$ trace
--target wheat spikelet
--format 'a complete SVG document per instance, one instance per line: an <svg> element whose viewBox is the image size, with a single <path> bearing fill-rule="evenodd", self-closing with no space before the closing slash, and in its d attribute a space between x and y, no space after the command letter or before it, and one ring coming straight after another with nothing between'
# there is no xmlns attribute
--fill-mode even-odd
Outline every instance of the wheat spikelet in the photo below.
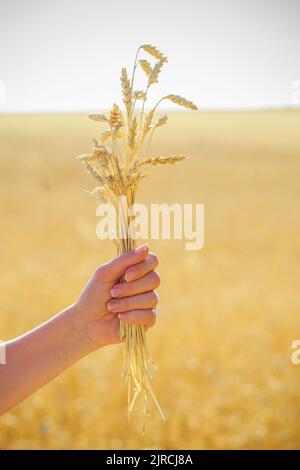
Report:
<svg viewBox="0 0 300 470"><path fill-rule="evenodd" d="M77 156L76 158L83 163L88 162L90 158L92 158L94 156L91 152L91 154L85 154Z"/></svg>
<svg viewBox="0 0 300 470"><path fill-rule="evenodd" d="M92 177L92 178L100 184L102 185L105 184L106 181L102 176L98 170L89 163L85 163L85 167L87 171Z"/></svg>
<svg viewBox="0 0 300 470"><path fill-rule="evenodd" d="M157 59L161 61L167 62L167 57L156 48L156 47L149 44L145 44L140 47L143 49L151 55Z"/></svg>
<svg viewBox="0 0 300 470"><path fill-rule="evenodd" d="M158 127L164 126L163 125L167 124L168 118L168 117L169 116L166 115L162 116L162 117L158 119L157 123L155 125L156 129Z"/></svg>
<svg viewBox="0 0 300 470"><path fill-rule="evenodd" d="M96 158L95 162L98 164L101 169L102 172L106 175L109 170L109 166L111 155L111 154L106 147L102 146L101 146L95 154L94 154Z"/></svg>
<svg viewBox="0 0 300 470"><path fill-rule="evenodd" d="M151 128L151 124L153 119L154 113L154 112L152 109L150 112L146 114L146 115L142 132L142 139L143 141L145 137L150 130Z"/></svg>
<svg viewBox="0 0 300 470"><path fill-rule="evenodd" d="M127 72L126 68L122 68L121 75L121 83L123 95L123 101L127 111L127 112L129 116L131 111L132 95L132 91L130 83L130 81L128 78Z"/></svg>
<svg viewBox="0 0 300 470"><path fill-rule="evenodd" d="M143 178L144 177L142 173L140 173L138 166L137 167L134 171L127 174L127 181L126 190L127 190L135 184L139 182L141 178Z"/></svg>
<svg viewBox="0 0 300 470"><path fill-rule="evenodd" d="M106 114L90 114L89 117L91 120L102 122L107 122L108 120L106 116L104 115Z"/></svg>
<svg viewBox="0 0 300 470"><path fill-rule="evenodd" d="M184 160L185 156L178 154L173 154L175 155L167 156L168 157L159 156L154 158L150 158L144 161L139 164L139 168L145 165L154 165L152 166L160 165L171 164L175 164Z"/></svg>
<svg viewBox="0 0 300 470"><path fill-rule="evenodd" d="M140 60L139 62L143 70L149 78L149 76L150 76L152 72L152 68L150 64L147 60L143 59L144 60Z"/></svg>
<svg viewBox="0 0 300 470"><path fill-rule="evenodd" d="M138 118L134 117L129 131L128 140L128 145L131 151L133 151L134 147L135 147L137 130L137 119Z"/></svg>
<svg viewBox="0 0 300 470"><path fill-rule="evenodd" d="M135 90L133 96L135 100L146 100L146 93L144 91L138 90L136 92Z"/></svg>
<svg viewBox="0 0 300 470"><path fill-rule="evenodd" d="M117 104L114 104L112 109L110 113L109 119L109 123L112 129L119 129L123 124L123 120L122 115L120 109Z"/></svg>
<svg viewBox="0 0 300 470"><path fill-rule="evenodd" d="M150 73L148 85L149 86L153 84L158 82L158 76L160 72L163 65L164 61L161 61L157 62L152 70L151 75Z"/></svg>
<svg viewBox="0 0 300 470"><path fill-rule="evenodd" d="M101 134L100 141L102 144L108 140L112 135L112 131L108 130L105 131Z"/></svg>
<svg viewBox="0 0 300 470"><path fill-rule="evenodd" d="M92 149L92 153L88 154L79 155L77 158L83 163L88 162L86 163L91 163L96 162L105 156L108 156L110 152L109 151L105 146L101 145L97 145Z"/></svg>
<svg viewBox="0 0 300 470"><path fill-rule="evenodd" d="M101 169L106 175L109 170L109 162L110 164L109 158L108 156L104 156L96 163L98 163Z"/></svg>
<svg viewBox="0 0 300 470"><path fill-rule="evenodd" d="M110 150L109 149L109 148L104 145L98 145L100 146L96 147L95 152L96 152L101 155L103 155L110 156L111 154Z"/></svg>
<svg viewBox="0 0 300 470"><path fill-rule="evenodd" d="M89 154L87 154L81 155L77 157L82 163L95 163L100 159L93 153Z"/></svg>
<svg viewBox="0 0 300 470"><path fill-rule="evenodd" d="M172 94L164 97L163 99L167 99L179 105L189 109L196 110L198 109L196 105L193 102L189 101L182 97L178 95L174 95Z"/></svg>
<svg viewBox="0 0 300 470"><path fill-rule="evenodd" d="M90 195L95 196L97 201L101 203L107 203L108 201L108 197L106 189L102 186L100 187L93 188L95 189L91 191L88 191Z"/></svg>
<svg viewBox="0 0 300 470"><path fill-rule="evenodd" d="M101 158L105 156L110 156L111 154L108 148L102 144L97 147L94 147L93 152L93 153L96 157Z"/></svg>

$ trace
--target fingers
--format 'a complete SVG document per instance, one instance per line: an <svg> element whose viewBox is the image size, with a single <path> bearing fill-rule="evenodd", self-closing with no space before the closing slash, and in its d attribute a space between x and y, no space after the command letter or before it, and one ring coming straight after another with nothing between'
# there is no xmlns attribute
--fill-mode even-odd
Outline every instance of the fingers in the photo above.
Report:
<svg viewBox="0 0 300 470"><path fill-rule="evenodd" d="M143 324L147 328L151 326L155 323L156 316L155 307L158 302L158 297L154 290L159 286L160 282L159 276L154 270L158 265L158 259L153 253L149 253L149 249L147 245L143 246L116 258L110 262L102 266L97 270L96 275L103 281L116 283L111 291L112 298L107 305L107 309L128 324ZM126 282L117 283L124 273Z"/></svg>
<svg viewBox="0 0 300 470"><path fill-rule="evenodd" d="M149 253L145 259L138 263L130 266L126 271L125 276L125 280L129 282L140 278L144 276L151 271L153 271L158 265L158 258L153 253Z"/></svg>
<svg viewBox="0 0 300 470"><path fill-rule="evenodd" d="M119 319L120 319L129 324L142 324L146 326L146 327L150 327L153 326L156 320L156 313L155 309L149 309L145 310L133 310L125 313L121 313L118 315Z"/></svg>
<svg viewBox="0 0 300 470"><path fill-rule="evenodd" d="M159 287L160 283L160 278L157 272L151 271L141 278L131 282L126 282L120 283L115 285L111 291L112 298L118 298L131 296L139 294L153 290Z"/></svg>
<svg viewBox="0 0 300 470"><path fill-rule="evenodd" d="M158 301L158 295L153 291L118 299L112 299L108 302L107 307L109 311L116 313L127 312L132 310L136 310L153 309L157 305Z"/></svg>
<svg viewBox="0 0 300 470"><path fill-rule="evenodd" d="M119 278L123 276L124 272L131 266L141 262L147 257L149 249L148 245L143 245L135 250L130 251L122 255L115 258L111 261L99 267L96 272L100 280L110 282L116 282Z"/></svg>

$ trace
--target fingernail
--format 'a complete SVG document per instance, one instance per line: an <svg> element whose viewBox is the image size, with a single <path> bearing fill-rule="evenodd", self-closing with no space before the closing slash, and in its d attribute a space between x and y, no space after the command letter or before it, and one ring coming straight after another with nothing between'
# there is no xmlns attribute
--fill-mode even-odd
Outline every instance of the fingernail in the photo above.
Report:
<svg viewBox="0 0 300 470"><path fill-rule="evenodd" d="M126 272L125 275L125 279L127 282L134 279L136 274L136 270L133 268L132 268Z"/></svg>
<svg viewBox="0 0 300 470"><path fill-rule="evenodd" d="M112 297L118 297L122 292L122 287L120 286L115 286L111 289L111 293Z"/></svg>
<svg viewBox="0 0 300 470"><path fill-rule="evenodd" d="M147 251L148 250L148 246L149 245L145 244L141 246L135 250L136 255L137 254L141 254Z"/></svg>
<svg viewBox="0 0 300 470"><path fill-rule="evenodd" d="M108 310L113 311L116 309L116 305L115 302L111 301L109 301L107 305Z"/></svg>

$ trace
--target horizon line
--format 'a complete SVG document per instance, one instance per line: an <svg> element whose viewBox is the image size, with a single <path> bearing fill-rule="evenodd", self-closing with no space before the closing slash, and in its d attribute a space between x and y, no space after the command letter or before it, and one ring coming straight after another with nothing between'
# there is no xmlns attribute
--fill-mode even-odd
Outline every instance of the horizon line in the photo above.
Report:
<svg viewBox="0 0 300 470"><path fill-rule="evenodd" d="M62 115L66 114L71 115L90 114L97 113L106 113L110 112L110 108L103 108L99 110L92 109L64 110L38 110L40 109L32 110L0 110L0 116L9 115L45 115L49 114L54 115ZM199 108L197 112L252 112L259 111L300 110L300 105L293 105L289 104L291 105L267 106L236 107L205 107ZM189 109L161 108L157 113L165 112L172 113L189 112Z"/></svg>

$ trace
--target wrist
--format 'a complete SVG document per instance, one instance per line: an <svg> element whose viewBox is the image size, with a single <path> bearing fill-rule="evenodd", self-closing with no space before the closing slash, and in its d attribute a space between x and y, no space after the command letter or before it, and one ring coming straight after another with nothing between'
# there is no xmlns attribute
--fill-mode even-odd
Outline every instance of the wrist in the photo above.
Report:
<svg viewBox="0 0 300 470"><path fill-rule="evenodd" d="M76 304L73 304L68 307L61 313L62 317L66 322L66 337L68 340L70 347L73 348L82 357L88 354L94 350L95 346L92 338L90 334L89 335L88 325L81 321L78 315L78 310Z"/></svg>
<svg viewBox="0 0 300 470"><path fill-rule="evenodd" d="M102 347L106 345L103 336L105 336L103 331L103 326L99 320L93 320L87 321L81 307L76 303L74 303L66 309L67 315L71 323L71 326L74 333L74 337L78 337L83 349L87 354Z"/></svg>

